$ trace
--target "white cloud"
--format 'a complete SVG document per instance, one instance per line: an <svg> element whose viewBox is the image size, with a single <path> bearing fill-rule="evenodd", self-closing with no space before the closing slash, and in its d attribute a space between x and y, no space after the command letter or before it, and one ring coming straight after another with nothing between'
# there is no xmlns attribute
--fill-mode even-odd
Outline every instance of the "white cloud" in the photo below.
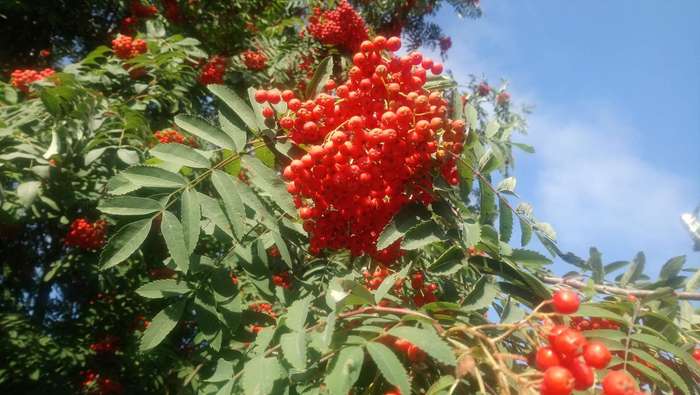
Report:
<svg viewBox="0 0 700 395"><path fill-rule="evenodd" d="M534 181L533 193L538 217L554 224L560 236L560 243L564 249L570 248L584 254L586 246L596 245L614 254L623 254L613 259L629 258L638 250L646 250L651 261L657 264L664 259L690 250L691 243L680 221L680 214L695 207L699 194L693 182L663 169L663 158L643 159L640 153L642 136L602 110L574 118L550 112L541 106L530 122L531 140L539 152L531 159L533 174L528 177Z"/></svg>
<svg viewBox="0 0 700 395"><path fill-rule="evenodd" d="M658 267L669 257L691 252L692 243L680 220L680 215L696 207L700 198L700 186L697 182L697 170L682 176L664 168L664 158L644 154L644 149L664 141L650 142L660 136L649 125L647 130L635 129L633 119L627 122L615 104L602 101L597 97L586 98L586 104L569 102L558 104L545 102L535 86L530 85L531 75L516 67L503 64L503 59L495 55L488 57L486 53L500 53L515 44L514 32L486 18L475 21L447 23L447 33L452 35L454 45L447 64L460 82L466 82L469 74L484 75L494 83L501 77L509 78L506 68L518 73L509 88L516 103L535 105L534 113L529 117L529 135L515 139L536 146L536 154L517 155L520 164L516 171L519 192L524 200L533 203L538 219L552 224L557 232L560 248L586 256L588 247L597 245L603 253L605 262L621 259L631 259L637 251L644 250L651 266ZM500 51L484 51L485 45ZM449 14L445 11L444 20L449 20ZM466 29L461 23L471 24Z"/></svg>

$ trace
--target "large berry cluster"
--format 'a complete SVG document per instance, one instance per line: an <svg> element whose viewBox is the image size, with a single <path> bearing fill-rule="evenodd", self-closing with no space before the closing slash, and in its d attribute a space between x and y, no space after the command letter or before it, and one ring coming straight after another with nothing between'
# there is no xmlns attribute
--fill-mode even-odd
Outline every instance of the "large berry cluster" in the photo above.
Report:
<svg viewBox="0 0 700 395"><path fill-rule="evenodd" d="M164 129L159 131L154 132L154 136L159 142L164 144L169 143L173 143L184 144L189 145L193 147L197 147L198 145L195 138L192 135L188 138L180 133L173 129Z"/></svg>
<svg viewBox="0 0 700 395"><path fill-rule="evenodd" d="M131 36L119 34L112 42L112 49L116 56L121 59L129 59L134 57L147 51L147 43L141 39L135 39Z"/></svg>
<svg viewBox="0 0 700 395"><path fill-rule="evenodd" d="M41 80L54 74L55 72L52 68L47 68L40 71L33 70L29 69L18 69L14 70L11 74L11 82L12 86L16 88L25 93L29 93L29 84Z"/></svg>
<svg viewBox="0 0 700 395"><path fill-rule="evenodd" d="M201 72L199 77L199 81L202 85L217 84L223 84L223 78L228 64L228 60L224 56L215 55L208 60L202 67Z"/></svg>
<svg viewBox="0 0 700 395"><path fill-rule="evenodd" d="M337 46L350 51L357 51L361 42L368 39L368 31L365 22L359 14L352 7L347 0L341 0L334 9L322 11L320 8L314 8L313 14L310 18L310 23L307 28L311 35L323 44Z"/></svg>
<svg viewBox="0 0 700 395"><path fill-rule="evenodd" d="M256 71L262 70L266 68L268 59L266 55L260 51L247 50L242 53L242 58L245 65L249 70Z"/></svg>
<svg viewBox="0 0 700 395"><path fill-rule="evenodd" d="M347 80L335 88L335 95L322 93L312 100L300 101L292 91L256 91L255 101L275 104L284 99L289 110L279 118L279 124L294 142L307 145L308 153L290 164L282 173L288 182L287 190L293 195L305 228L311 236L311 251L316 253L322 249L349 249L354 256L370 254L382 262L391 262L400 255L399 242L382 251L376 251L376 240L388 221L408 202L428 204L432 201L432 170L439 166L436 156L442 136L453 136L446 140L463 141L464 122L447 120L447 102L439 92L429 92L423 88L428 70L435 74L442 73L442 66L416 52L400 57L383 51L396 52L402 44L397 36L387 39L380 36L371 41L362 42L360 51L353 56L354 65L349 71ZM270 118L275 115L273 108L268 106L263 108L263 116Z"/></svg>
<svg viewBox="0 0 700 395"><path fill-rule="evenodd" d="M92 223L83 218L77 218L71 225L70 229L65 238L65 244L68 246L74 246L86 250L96 250L102 247L105 241L106 227L107 223L103 220L98 220Z"/></svg>

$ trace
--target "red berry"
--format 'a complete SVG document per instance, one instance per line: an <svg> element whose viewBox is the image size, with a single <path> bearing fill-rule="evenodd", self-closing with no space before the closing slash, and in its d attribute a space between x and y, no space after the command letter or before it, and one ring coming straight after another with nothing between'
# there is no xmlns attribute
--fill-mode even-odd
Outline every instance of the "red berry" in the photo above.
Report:
<svg viewBox="0 0 700 395"><path fill-rule="evenodd" d="M692 352L693 357L696 361L700 362L700 348L696 348L695 350L694 348L693 354Z"/></svg>
<svg viewBox="0 0 700 395"><path fill-rule="evenodd" d="M558 356L551 347L541 347L536 351L535 362L536 366L538 370L545 371L551 367L560 365L560 361Z"/></svg>
<svg viewBox="0 0 700 395"><path fill-rule="evenodd" d="M542 384L542 393L549 395L568 395L574 390L574 377L568 369L557 366L549 368L545 371Z"/></svg>
<svg viewBox="0 0 700 395"><path fill-rule="evenodd" d="M610 361L612 356L606 345L599 341L591 341L585 346L583 356L587 364L597 369L603 369L607 366Z"/></svg>
<svg viewBox="0 0 700 395"><path fill-rule="evenodd" d="M265 90L256 90L255 95L254 93L254 98L256 102L261 104L266 102L268 99L268 95L267 97L268 92Z"/></svg>
<svg viewBox="0 0 700 395"><path fill-rule="evenodd" d="M558 353L568 356L575 356L580 355L583 350L583 348L586 344L586 339L580 332L574 329L569 328L565 330L555 338L552 344L553 349Z"/></svg>
<svg viewBox="0 0 700 395"><path fill-rule="evenodd" d="M590 388L593 384L595 380L594 370L588 365L579 357L570 361L566 366L569 370L573 376L575 380L574 388L577 390L584 390Z"/></svg>
<svg viewBox="0 0 700 395"><path fill-rule="evenodd" d="M394 52L398 51L401 47L401 39L397 37L391 37L387 39L385 46L386 49L392 52Z"/></svg>
<svg viewBox="0 0 700 395"><path fill-rule="evenodd" d="M424 360L426 355L425 354L422 350L415 346L416 345L411 344L406 353L408 358L411 362L420 362Z"/></svg>
<svg viewBox="0 0 700 395"><path fill-rule="evenodd" d="M603 392L604 395L628 395L638 390L637 384L631 376L627 372L620 370L615 371L610 371L604 378L602 382Z"/></svg>
<svg viewBox="0 0 700 395"><path fill-rule="evenodd" d="M557 325L557 326L552 327L547 335L548 337L548 342L552 345L553 345L556 338L558 336L564 331L568 328L566 327L561 325Z"/></svg>
<svg viewBox="0 0 700 395"><path fill-rule="evenodd" d="M263 107L262 113L263 117L268 118L272 118L274 115L274 110L270 107L265 107L264 109Z"/></svg>
<svg viewBox="0 0 700 395"><path fill-rule="evenodd" d="M555 292L552 299L554 309L557 313L564 314L570 314L574 313L579 309L580 301L577 293L571 290L567 289L563 289Z"/></svg>

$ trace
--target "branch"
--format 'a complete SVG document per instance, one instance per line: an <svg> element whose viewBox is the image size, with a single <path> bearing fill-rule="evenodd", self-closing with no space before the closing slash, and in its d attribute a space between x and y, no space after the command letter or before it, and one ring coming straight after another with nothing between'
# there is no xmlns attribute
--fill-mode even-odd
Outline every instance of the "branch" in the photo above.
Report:
<svg viewBox="0 0 700 395"><path fill-rule="evenodd" d="M593 288L597 291L609 294L618 295L643 297L657 295L661 292L657 290L646 290L629 288L623 288L615 286L605 285L594 285ZM583 281L571 278L565 278L550 276L545 276L540 279L547 284L564 284L576 289L583 289L588 288L588 284L583 282ZM689 300L700 301L700 292L678 291L671 291L671 294L677 298L683 300Z"/></svg>

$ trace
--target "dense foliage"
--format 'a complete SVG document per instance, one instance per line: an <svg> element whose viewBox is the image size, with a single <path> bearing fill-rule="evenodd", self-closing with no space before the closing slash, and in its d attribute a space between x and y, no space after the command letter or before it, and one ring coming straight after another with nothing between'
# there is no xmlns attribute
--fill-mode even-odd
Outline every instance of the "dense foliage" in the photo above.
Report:
<svg viewBox="0 0 700 395"><path fill-rule="evenodd" d="M534 153L524 141L525 116L514 109L508 91L479 80L456 82L439 61L408 50L425 46L449 50L449 41L428 18L443 4L436 1L224 2L92 2L71 21L58 19L34 40L4 49L2 63L16 68L0 86L0 334L0 387L3 393L137 394L142 393L267 394L527 393L568 394L575 390L606 394L667 393L700 394L699 313L691 301L700 299L700 270L685 268L685 256L671 258L653 278L645 272L645 255L605 264L595 247L586 259L561 251L552 226L536 219L533 208L516 194L515 151ZM57 53L81 59L55 70L30 55L50 40ZM478 1L447 1L459 14L479 16ZM18 4L10 8L42 18L52 13L40 4ZM555 256L575 268L560 278L547 269ZM78 26L89 18L101 33ZM538 242L552 257L536 252Z"/></svg>

